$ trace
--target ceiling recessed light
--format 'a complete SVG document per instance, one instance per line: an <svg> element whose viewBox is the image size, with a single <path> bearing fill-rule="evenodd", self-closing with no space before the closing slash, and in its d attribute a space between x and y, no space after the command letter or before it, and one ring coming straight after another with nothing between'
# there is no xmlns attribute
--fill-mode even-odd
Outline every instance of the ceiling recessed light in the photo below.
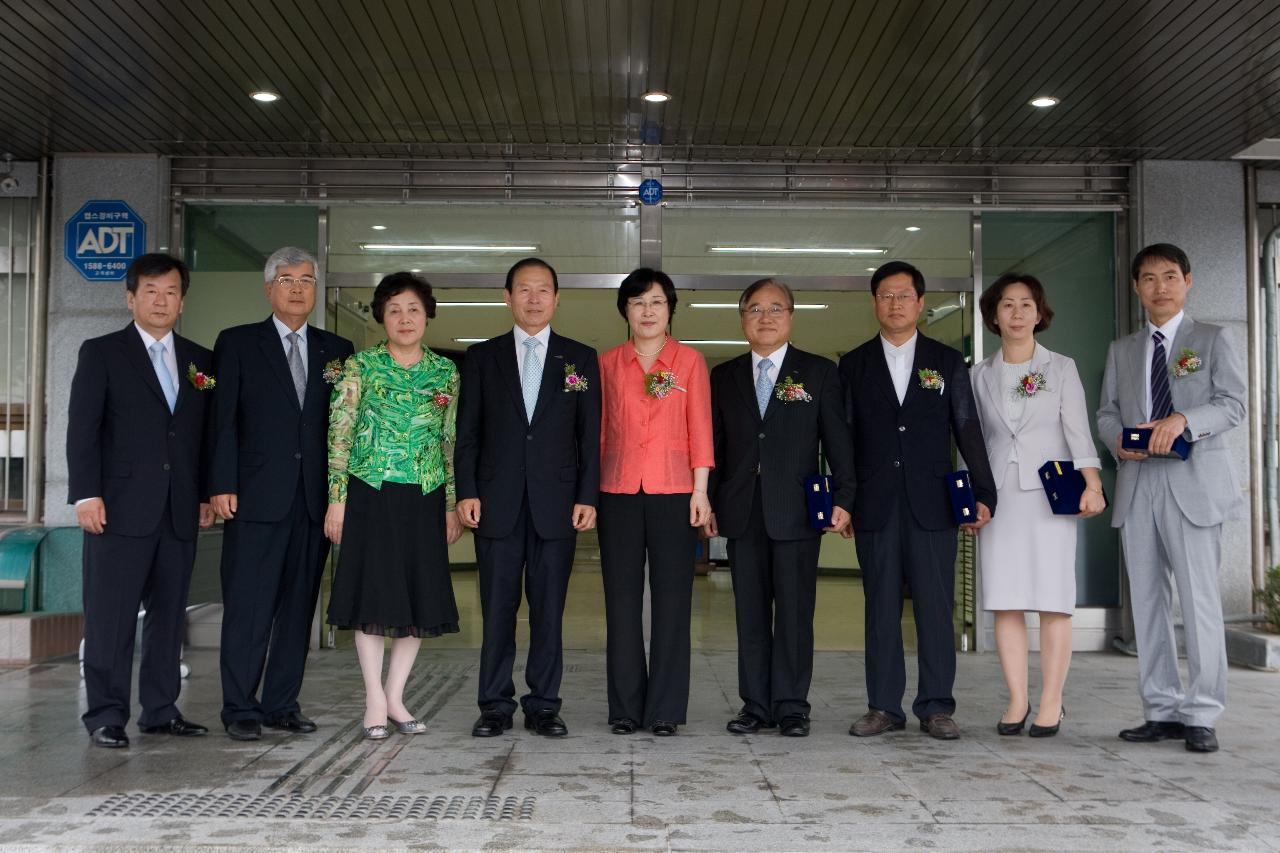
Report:
<svg viewBox="0 0 1280 853"><path fill-rule="evenodd" d="M409 270L412 273L420 273L422 272L421 268L413 268Z"/></svg>
<svg viewBox="0 0 1280 853"><path fill-rule="evenodd" d="M913 226L908 226L904 229L909 232L918 232L922 229L918 226Z"/></svg>
<svg viewBox="0 0 1280 853"><path fill-rule="evenodd" d="M505 302L467 301L439 301L436 305L448 307L478 307L501 308L507 307Z"/></svg>
<svg viewBox="0 0 1280 853"><path fill-rule="evenodd" d="M263 103L270 103L280 99L280 95L274 92L264 90L251 93L251 97L256 101Z"/></svg>
<svg viewBox="0 0 1280 853"><path fill-rule="evenodd" d="M375 224L371 226L372 230L378 231L382 231L387 230L387 226L379 224Z"/></svg>
<svg viewBox="0 0 1280 853"><path fill-rule="evenodd" d="M736 309L739 307L737 303L691 303L690 308L709 309ZM826 304L814 303L797 303L792 307L797 310L811 310L824 309L830 306ZM496 303L504 305L506 303Z"/></svg>
<svg viewBox="0 0 1280 853"><path fill-rule="evenodd" d="M776 246L709 246L708 251L715 253L763 254L850 255L884 255L887 250L880 248L854 247L798 247Z"/></svg>
<svg viewBox="0 0 1280 853"><path fill-rule="evenodd" d="M498 253L537 252L538 245L497 245L475 244L411 244L389 243L360 243L359 248L366 251L393 252L485 252Z"/></svg>
<svg viewBox="0 0 1280 853"><path fill-rule="evenodd" d="M665 92L656 90L647 92L642 95L642 99L650 103L664 103L670 100L672 96Z"/></svg>
<svg viewBox="0 0 1280 853"><path fill-rule="evenodd" d="M875 267L868 267L864 269L868 272L875 272L877 268Z"/></svg>
<svg viewBox="0 0 1280 853"><path fill-rule="evenodd" d="M1031 106L1039 108L1046 108L1054 106L1061 102L1057 97L1047 96L1037 96L1028 102Z"/></svg>

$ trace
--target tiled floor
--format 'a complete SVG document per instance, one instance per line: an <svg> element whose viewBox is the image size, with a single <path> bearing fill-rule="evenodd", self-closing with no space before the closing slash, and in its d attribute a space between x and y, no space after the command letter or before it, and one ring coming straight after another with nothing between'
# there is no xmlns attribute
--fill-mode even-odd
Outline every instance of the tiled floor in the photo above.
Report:
<svg viewBox="0 0 1280 853"><path fill-rule="evenodd" d="M33 849L378 849L875 850L1280 850L1280 743L1274 710L1280 706L1280 675L1232 669L1230 709L1219 727L1224 749L1214 756L1190 755L1179 744L1129 745L1115 738L1119 728L1138 721L1134 659L1107 654L1078 654L1068 687L1069 717L1059 738L999 738L992 727L1004 704L995 655L961 655L956 689L963 739L936 743L914 729L872 739L851 739L845 730L864 705L861 653L819 652L815 661L813 735L807 739L728 735L722 726L737 708L734 653L706 648L694 653L689 723L673 738L611 736L605 725L603 652L569 651L563 691L569 738L538 739L519 727L503 737L480 741L467 734L475 713L475 651L426 644L410 685L412 709L430 725L428 734L371 742L360 740L361 686L353 653L344 649L314 652L303 691L304 708L322 727L310 737L269 733L259 743L234 743L219 733L189 741L132 732L133 746L125 752L91 748L77 719L84 700L75 664L69 660L0 674L0 846ZM193 675L185 685L182 707L190 718L213 725L219 704L216 651L189 652Z"/></svg>

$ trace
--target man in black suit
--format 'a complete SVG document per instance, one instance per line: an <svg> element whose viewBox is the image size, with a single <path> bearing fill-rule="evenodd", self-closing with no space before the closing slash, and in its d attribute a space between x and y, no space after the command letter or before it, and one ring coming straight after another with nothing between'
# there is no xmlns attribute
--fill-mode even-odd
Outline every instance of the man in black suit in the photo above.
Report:
<svg viewBox="0 0 1280 853"><path fill-rule="evenodd" d="M525 673L529 692L520 699L526 727L543 736L565 736L568 730L560 716L559 689L563 670L561 625L577 532L594 527L599 486L601 401L596 350L551 332L550 324L558 303L558 279L550 264L531 257L515 264L507 274L504 297L516 320L513 331L470 347L463 363L455 451L457 510L464 525L474 529L484 627L477 701L482 712L471 732L476 737L492 737L510 729L516 704L512 676L515 652L515 624L523 586L529 602L530 645Z"/></svg>
<svg viewBox="0 0 1280 853"><path fill-rule="evenodd" d="M221 641L222 721L231 739L257 740L263 726L301 733L315 732L316 725L302 714L298 702L321 577L329 545L322 529L327 506L327 434L330 386L353 347L350 341L306 323L316 303L316 259L303 249L288 247L275 251L265 263L265 291L273 313L264 321L231 328L220 333L213 351L220 389L214 405L210 482L213 510L226 521L220 569L224 604Z"/></svg>
<svg viewBox="0 0 1280 853"><path fill-rule="evenodd" d="M835 364L789 344L795 300L788 285L765 278L748 286L738 301L742 325L752 351L716 367L711 374L712 414L716 461L710 488L714 511L705 533L727 537L733 577L738 645L739 694L745 705L726 727L731 733L748 734L778 724L782 736L805 737L810 731L808 692L812 676L814 614L818 560L823 530L810 526L803 481L818 471L824 453L832 471L834 508L824 530L847 531L854 496L852 447L843 413L843 395Z"/></svg>
<svg viewBox="0 0 1280 853"><path fill-rule="evenodd" d="M71 389L67 443L69 497L83 531L84 665L87 711L81 716L95 746L120 748L130 745L124 727L130 716L133 647L139 606L145 607L142 658L139 672L140 732L189 736L206 734L207 728L184 719L176 705L180 690L180 656L197 529L212 525L213 512L203 498L202 446L207 405L213 393L212 352L173 333L189 283L189 271L182 261L164 254L145 254L134 261L126 272L127 304L135 320L121 330L83 343Z"/></svg>
<svg viewBox="0 0 1280 853"><path fill-rule="evenodd" d="M912 709L924 731L941 740L960 737L954 714L955 643L952 621L956 535L946 479L954 467L950 445L953 439L968 465L977 507L977 521L966 528L975 530L988 522L996 503L996 491L963 356L958 351L918 333L915 325L924 306L925 279L914 266L897 260L881 266L871 277L871 290L881 333L844 356L839 365L854 448L856 485L852 522L864 583L866 610L866 672L869 710L849 730L854 736L869 736L906 727L901 702L906 688L901 625L904 580L910 588L917 630L919 681Z"/></svg>

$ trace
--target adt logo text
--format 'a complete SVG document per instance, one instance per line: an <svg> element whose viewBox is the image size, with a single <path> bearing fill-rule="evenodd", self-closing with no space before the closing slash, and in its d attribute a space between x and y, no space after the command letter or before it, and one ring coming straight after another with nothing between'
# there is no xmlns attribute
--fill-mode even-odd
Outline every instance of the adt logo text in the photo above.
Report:
<svg viewBox="0 0 1280 853"><path fill-rule="evenodd" d="M94 200L86 203L65 223L65 257L89 280L116 281L123 279L130 263L146 250L146 225L125 202L117 200Z"/></svg>

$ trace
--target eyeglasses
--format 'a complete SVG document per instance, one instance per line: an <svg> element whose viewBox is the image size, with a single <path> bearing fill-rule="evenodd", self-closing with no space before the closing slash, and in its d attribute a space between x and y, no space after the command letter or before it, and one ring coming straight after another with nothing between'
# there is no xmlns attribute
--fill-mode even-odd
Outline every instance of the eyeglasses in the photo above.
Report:
<svg viewBox="0 0 1280 853"><path fill-rule="evenodd" d="M791 311L792 309L776 304L765 307L754 305L741 311L742 315L752 320L758 320L767 314L771 318L778 318Z"/></svg>
<svg viewBox="0 0 1280 853"><path fill-rule="evenodd" d="M317 283L316 277L304 275L299 277L285 276L280 276L275 279L276 284L286 288L291 289L296 286L306 289L315 287Z"/></svg>
<svg viewBox="0 0 1280 853"><path fill-rule="evenodd" d="M640 299L632 299L627 302L628 310L641 309L647 309L658 310L666 307L668 303L665 299L656 299L648 301Z"/></svg>
<svg viewBox="0 0 1280 853"><path fill-rule="evenodd" d="M876 300L883 304L887 305L895 302L901 304L905 304L916 300L919 298L914 291L895 293L879 293L875 295Z"/></svg>

